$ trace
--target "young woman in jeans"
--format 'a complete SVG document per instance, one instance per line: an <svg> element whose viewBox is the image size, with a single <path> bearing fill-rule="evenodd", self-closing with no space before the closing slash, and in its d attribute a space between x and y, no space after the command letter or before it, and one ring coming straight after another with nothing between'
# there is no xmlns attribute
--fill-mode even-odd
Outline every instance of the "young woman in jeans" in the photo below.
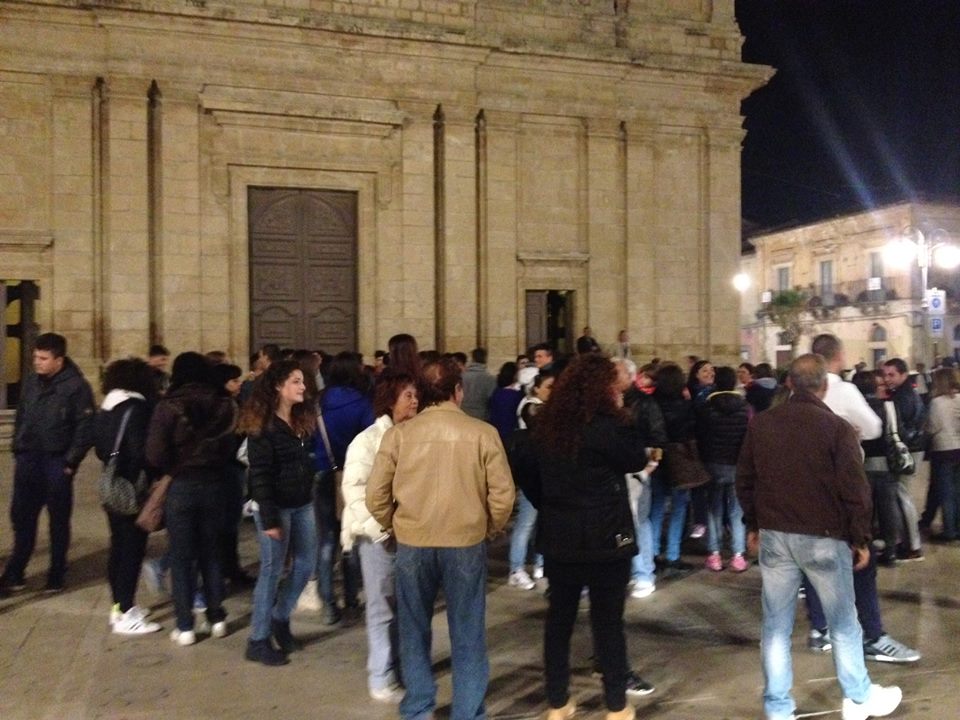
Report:
<svg viewBox="0 0 960 720"><path fill-rule="evenodd" d="M268 665L282 665L288 662L287 655L301 647L290 631L290 615L316 564L317 539L312 497L314 471L311 453L311 439L316 427L316 418L312 403L304 402L305 386L303 371L295 360L275 362L257 380L250 399L243 409L239 430L248 435L249 482L251 497L257 505L254 515L260 547L260 571L254 592L250 635L245 654L246 659ZM289 548L292 556L292 567L286 583L278 596L278 587ZM271 637L276 641L279 649L272 644Z"/></svg>

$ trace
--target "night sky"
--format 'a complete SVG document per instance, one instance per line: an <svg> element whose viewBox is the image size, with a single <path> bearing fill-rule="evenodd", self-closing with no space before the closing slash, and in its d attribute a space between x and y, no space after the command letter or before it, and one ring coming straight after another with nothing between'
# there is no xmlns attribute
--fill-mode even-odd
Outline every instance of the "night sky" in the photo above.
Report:
<svg viewBox="0 0 960 720"><path fill-rule="evenodd" d="M960 0L736 0L737 18L744 36L743 60L777 67L773 80L742 103L747 133L742 158L744 223L767 229L809 222L906 200L960 200Z"/></svg>

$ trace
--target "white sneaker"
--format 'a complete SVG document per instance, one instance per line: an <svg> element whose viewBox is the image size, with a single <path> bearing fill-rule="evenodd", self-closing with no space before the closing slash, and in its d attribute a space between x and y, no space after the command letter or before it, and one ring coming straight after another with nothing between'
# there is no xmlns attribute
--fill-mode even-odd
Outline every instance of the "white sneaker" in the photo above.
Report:
<svg viewBox="0 0 960 720"><path fill-rule="evenodd" d="M523 590L530 590L534 589L536 584L524 569L518 569L518 570L511 572L508 579L508 585L512 587L516 587Z"/></svg>
<svg viewBox="0 0 960 720"><path fill-rule="evenodd" d="M113 624L112 632L123 635L133 635L146 634L156 632L162 629L160 624L146 620L141 611L136 605L121 616L121 618Z"/></svg>
<svg viewBox="0 0 960 720"><path fill-rule="evenodd" d="M121 620L125 614L121 612L119 603L115 603L111 608L109 620L109 624L112 626ZM134 605L126 613L132 613L131 617L135 616L145 620L151 613L150 609Z"/></svg>
<svg viewBox="0 0 960 720"><path fill-rule="evenodd" d="M372 699L378 702L389 704L399 704L403 698L404 694L404 690L398 685L395 684L384 688L376 689L370 689L369 694Z"/></svg>
<svg viewBox="0 0 960 720"><path fill-rule="evenodd" d="M847 698L843 699L842 712L842 720L866 720L873 717L883 717L892 713L899 705L902 699L902 690L896 686L883 687L872 683L869 695L865 702L858 704Z"/></svg>
<svg viewBox="0 0 960 720"><path fill-rule="evenodd" d="M630 596L636 599L641 599L651 596L656 589L654 582L645 581L647 582L636 582L631 589Z"/></svg>
<svg viewBox="0 0 960 720"><path fill-rule="evenodd" d="M226 621L220 621L213 624L210 632L211 632L212 637L219 638L223 638L227 636L228 632L228 627Z"/></svg>
<svg viewBox="0 0 960 720"><path fill-rule="evenodd" d="M541 566L535 566L532 575L532 579L536 581L544 578L544 568Z"/></svg>
<svg viewBox="0 0 960 720"><path fill-rule="evenodd" d="M194 633L198 635L211 635L212 627L209 621L204 616L196 616L195 618Z"/></svg>
<svg viewBox="0 0 960 720"><path fill-rule="evenodd" d="M314 579L308 581L297 601L296 610L301 611L318 612L322 609L323 605L318 592L318 581Z"/></svg>
<svg viewBox="0 0 960 720"><path fill-rule="evenodd" d="M112 626L119 622L123 616L124 613L121 612L119 603L114 603L111 607L109 615L109 625Z"/></svg>
<svg viewBox="0 0 960 720"><path fill-rule="evenodd" d="M171 642L172 641L180 646L189 646L196 643L196 636L195 632L191 630L185 631L181 631L178 629L174 629L170 635Z"/></svg>

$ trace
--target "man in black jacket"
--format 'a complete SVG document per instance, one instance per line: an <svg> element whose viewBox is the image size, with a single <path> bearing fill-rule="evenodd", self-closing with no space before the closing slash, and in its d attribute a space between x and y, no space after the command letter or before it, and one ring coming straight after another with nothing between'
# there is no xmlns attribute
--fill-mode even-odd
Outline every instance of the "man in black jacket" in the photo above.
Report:
<svg viewBox="0 0 960 720"><path fill-rule="evenodd" d="M899 438L907 445L913 455L915 462L918 467L923 458L923 432L926 416L926 411L922 401L911 381L906 363L901 358L893 358L883 363L883 379L896 411ZM897 559L904 561L915 561L923 559L918 513L912 500L909 484L911 475L897 475L897 496L903 524L907 537L901 537L901 542L897 549Z"/></svg>
<svg viewBox="0 0 960 720"><path fill-rule="evenodd" d="M73 477L77 468L92 445L92 425L95 407L91 388L79 369L66 355L66 338L54 333L44 333L37 337L33 353L34 374L27 377L16 412L13 447L16 462L11 512L14 534L14 548L0 580L0 591L17 591L25 588L25 570L34 549L40 511L46 505L49 518L51 558L45 592L63 591L73 503Z"/></svg>

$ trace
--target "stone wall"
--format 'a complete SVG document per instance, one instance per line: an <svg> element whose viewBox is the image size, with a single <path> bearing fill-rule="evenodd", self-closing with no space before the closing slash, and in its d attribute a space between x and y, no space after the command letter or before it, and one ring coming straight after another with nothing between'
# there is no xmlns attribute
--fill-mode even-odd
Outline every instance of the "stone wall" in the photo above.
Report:
<svg viewBox="0 0 960 720"><path fill-rule="evenodd" d="M767 69L741 64L731 1L465 0L238 0L117 0L81 3L49 0L0 4L0 267L4 276L40 281L40 325L66 334L73 354L89 372L115 356L143 352L149 342L165 342L173 351L223 349L242 362L249 350L249 270L246 187L254 185L345 189L358 193L359 349L369 354L395 332L412 332L427 347L468 350L479 342L490 347L493 363L513 356L525 344L524 290L551 288L576 290L575 325L591 324L604 345L627 327L638 355L735 357L737 348L737 303L728 281L736 269L739 245L740 100L769 77Z"/></svg>

